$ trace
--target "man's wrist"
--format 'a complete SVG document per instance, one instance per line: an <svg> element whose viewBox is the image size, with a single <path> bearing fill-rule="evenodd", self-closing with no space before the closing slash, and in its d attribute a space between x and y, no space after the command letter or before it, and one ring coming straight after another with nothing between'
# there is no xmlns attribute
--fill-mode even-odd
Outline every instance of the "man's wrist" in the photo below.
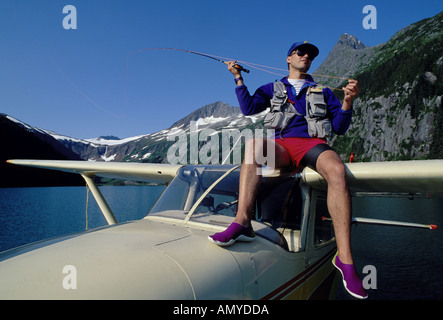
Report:
<svg viewBox="0 0 443 320"><path fill-rule="evenodd" d="M347 111L352 109L352 99L351 101L345 100L344 101L342 105L342 110Z"/></svg>
<svg viewBox="0 0 443 320"><path fill-rule="evenodd" d="M243 84L243 80L242 76L239 76L234 79L234 80L237 85L239 85Z"/></svg>

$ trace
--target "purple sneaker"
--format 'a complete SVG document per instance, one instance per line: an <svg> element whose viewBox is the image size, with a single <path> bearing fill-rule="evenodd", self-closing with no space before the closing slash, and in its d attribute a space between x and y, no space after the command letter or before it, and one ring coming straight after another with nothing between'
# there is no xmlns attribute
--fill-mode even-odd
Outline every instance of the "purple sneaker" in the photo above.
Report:
<svg viewBox="0 0 443 320"><path fill-rule="evenodd" d="M353 264L345 264L341 262L338 256L337 252L332 260L332 264L339 270L342 275L343 281L344 286L348 293L354 297L360 299L366 299L368 296L362 285L362 283L357 273Z"/></svg>
<svg viewBox="0 0 443 320"><path fill-rule="evenodd" d="M216 244L220 246L229 246L233 244L237 241L252 241L255 239L255 235L254 230L250 227L244 227L234 221L225 231L208 236L209 241Z"/></svg>

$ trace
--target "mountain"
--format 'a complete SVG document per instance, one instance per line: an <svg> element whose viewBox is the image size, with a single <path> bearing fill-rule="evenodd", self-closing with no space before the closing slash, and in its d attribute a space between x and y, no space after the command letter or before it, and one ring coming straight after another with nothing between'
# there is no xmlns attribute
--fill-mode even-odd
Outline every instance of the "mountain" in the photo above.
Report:
<svg viewBox="0 0 443 320"><path fill-rule="evenodd" d="M170 146L174 145L174 141L168 141L167 136L176 133L178 129L189 134L191 121L194 123L194 127L200 130L206 129L211 130L216 130L220 132L224 129L235 128L240 130L255 123L262 115L247 117L243 116L239 107L234 107L222 102L215 102L199 108L191 113L187 116L175 122L168 128L155 133L132 137L120 140L113 138L103 138L81 140L61 135L48 131L47 132L53 135L59 142L79 155L82 159L92 161L125 161L136 162L167 163L167 152Z"/></svg>
<svg viewBox="0 0 443 320"><path fill-rule="evenodd" d="M239 108L230 105L219 101L219 102L212 103L202 107L196 110L187 116L176 122L172 124L170 128L180 127L180 126L184 125L188 126L191 121L197 121L201 119L206 119L205 122L218 122L218 120L226 119L233 116L237 116L242 114Z"/></svg>
<svg viewBox="0 0 443 320"><path fill-rule="evenodd" d="M10 165L5 160L19 158L46 159L65 160L81 160L80 157L53 137L42 130L30 126L10 116L0 113L0 187L62 186L67 185L84 185L82 179L77 175L40 169L34 169Z"/></svg>
<svg viewBox="0 0 443 320"><path fill-rule="evenodd" d="M360 93L353 103L354 112L352 125L344 136L334 137L330 143L345 160L353 150L357 155L357 161L376 161L443 158L443 111L442 107L443 87L443 11L435 16L415 23L397 32L387 42L371 48L359 43L357 39L349 35L342 35L328 57L315 73L344 76L352 76L360 82ZM344 84L334 79L327 84L340 87ZM341 100L344 95L338 91L334 91Z"/></svg>
<svg viewBox="0 0 443 320"><path fill-rule="evenodd" d="M348 78L354 76L355 73L364 68L374 55L377 47L370 47L365 45L354 36L346 33L340 36L337 42L319 68L313 72L315 74L333 76L333 77ZM335 87L341 84L344 80L328 77L314 76L314 79L320 83L330 86Z"/></svg>

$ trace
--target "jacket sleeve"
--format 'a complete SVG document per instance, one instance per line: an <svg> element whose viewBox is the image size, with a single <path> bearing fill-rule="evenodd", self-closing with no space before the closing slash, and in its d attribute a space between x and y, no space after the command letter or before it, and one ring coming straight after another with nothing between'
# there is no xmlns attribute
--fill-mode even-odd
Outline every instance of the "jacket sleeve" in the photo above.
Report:
<svg viewBox="0 0 443 320"><path fill-rule="evenodd" d="M351 123L353 110L352 109L346 111L342 109L342 105L336 97L328 87L324 92L326 101L330 115L332 126L334 133L339 135L343 135L348 129Z"/></svg>
<svg viewBox="0 0 443 320"><path fill-rule="evenodd" d="M252 115L263 111L270 107L270 101L272 98L272 93L273 89L267 84L257 89L255 93L251 96L248 89L245 85L237 86L235 89L241 110L244 115Z"/></svg>

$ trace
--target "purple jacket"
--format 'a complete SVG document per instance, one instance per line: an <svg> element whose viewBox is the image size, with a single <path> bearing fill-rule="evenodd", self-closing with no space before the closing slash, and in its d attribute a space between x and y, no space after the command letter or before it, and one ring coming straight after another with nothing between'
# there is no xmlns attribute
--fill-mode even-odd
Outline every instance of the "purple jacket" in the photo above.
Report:
<svg viewBox="0 0 443 320"><path fill-rule="evenodd" d="M263 111L270 107L270 101L273 95L273 83L269 83L257 89L255 93L251 96L246 85L237 86L235 90L237 95L241 110L244 115L252 115ZM335 96L329 88L324 88L323 91L328 110L328 116L331 120L334 133L341 135L345 133L350 126L352 115L352 109L347 111L342 110L340 101ZM288 95L288 99L294 102L294 106L299 113L306 116L306 91L309 86L314 86L315 83L311 76L308 75L307 80L297 96L295 94L295 90L292 85L288 82L287 77L281 79L287 89ZM281 133L282 137L303 137L310 138L308 132L307 123L304 117L296 116ZM280 138L280 132L276 130L275 138Z"/></svg>

